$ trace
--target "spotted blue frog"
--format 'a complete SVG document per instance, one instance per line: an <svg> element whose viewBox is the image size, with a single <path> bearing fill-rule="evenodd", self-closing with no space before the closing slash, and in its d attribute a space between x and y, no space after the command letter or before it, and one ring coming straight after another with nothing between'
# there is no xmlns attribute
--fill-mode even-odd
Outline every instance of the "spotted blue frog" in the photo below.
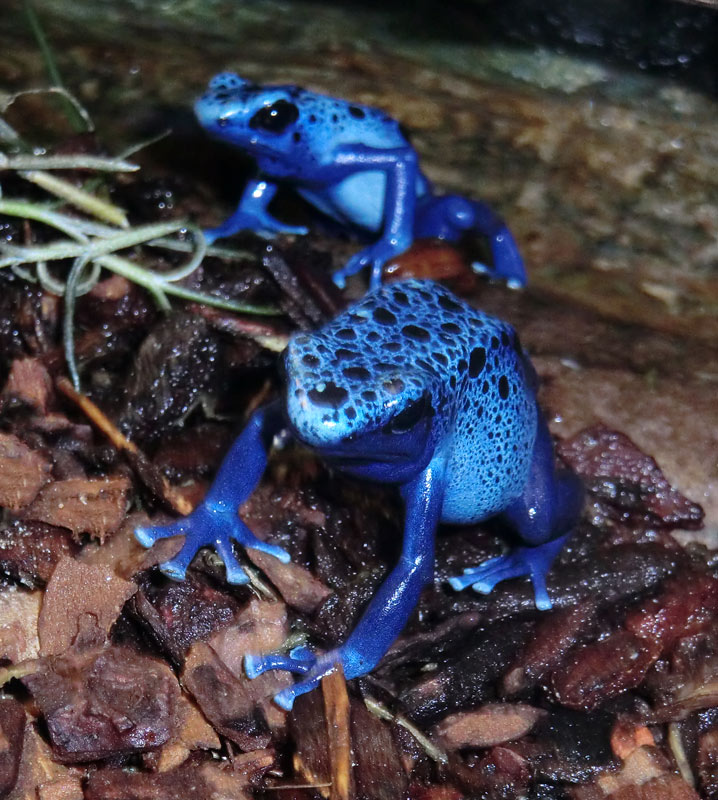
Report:
<svg viewBox="0 0 718 800"><path fill-rule="evenodd" d="M497 515L526 543L509 553L468 569L450 582L457 591L468 586L488 594L500 580L527 575L533 580L537 608L551 608L545 575L580 513L583 492L574 473L555 470L551 438L535 399L535 374L511 326L472 308L437 283L413 280L377 288L315 333L294 334L284 354L285 393L282 401L257 410L230 450L204 502L190 515L167 527L137 529L136 536L147 547L162 538L183 533L186 541L179 554L161 568L179 580L199 547L213 545L225 562L229 582L240 583L248 580L232 551L231 540L288 561L286 552L255 537L238 516L238 507L249 497L264 471L269 443L286 422L295 437L342 471L368 480L398 484L405 506L405 527L401 557L368 606L356 628L339 648L318 656L303 648L290 653L246 658L246 669L251 678L273 668L302 674L304 679L275 696L280 706L290 708L296 696L310 690L339 661L348 679L371 671L406 624L422 589L433 579L435 531L439 522L469 524Z"/></svg>
<svg viewBox="0 0 718 800"><path fill-rule="evenodd" d="M492 253L494 275L517 287L526 285L525 269L515 241L503 220L484 204L456 195L436 195L419 168L417 156L397 122L381 110L312 92L295 86L266 86L254 84L228 72L213 77L207 92L195 104L197 118L210 134L240 147L256 159L259 176L248 182L235 212L220 226L205 232L210 241L247 229L269 236L281 232L304 234L307 229L285 225L267 211L280 183L289 183L312 205L347 228L379 237L375 242L352 257L333 279L342 287L347 277L368 266L371 271L370 287L379 286L383 264L409 247L415 238L439 238L454 242L470 230L488 238Z"/></svg>

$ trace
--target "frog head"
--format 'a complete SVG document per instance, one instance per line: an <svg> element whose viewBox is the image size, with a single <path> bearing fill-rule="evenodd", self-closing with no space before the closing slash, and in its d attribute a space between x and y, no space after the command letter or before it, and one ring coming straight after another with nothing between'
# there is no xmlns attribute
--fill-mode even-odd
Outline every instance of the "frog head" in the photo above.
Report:
<svg viewBox="0 0 718 800"><path fill-rule="evenodd" d="M195 113L201 125L216 137L244 147L255 153L265 152L275 154L291 149L293 132L300 113L296 101L299 89L289 86L261 86L248 81L233 73L221 73L210 80L207 92L195 102Z"/></svg>
<svg viewBox="0 0 718 800"><path fill-rule="evenodd" d="M436 376L416 363L417 353L412 352L412 340L402 336L398 316L401 310L394 301L394 295L405 297L395 284L373 293L315 333L299 333L291 339L283 359L286 382L286 408L290 424L296 437L342 469L360 477L389 482L405 482L418 473L431 459L437 439L437 426L441 423L436 407L442 400Z"/></svg>

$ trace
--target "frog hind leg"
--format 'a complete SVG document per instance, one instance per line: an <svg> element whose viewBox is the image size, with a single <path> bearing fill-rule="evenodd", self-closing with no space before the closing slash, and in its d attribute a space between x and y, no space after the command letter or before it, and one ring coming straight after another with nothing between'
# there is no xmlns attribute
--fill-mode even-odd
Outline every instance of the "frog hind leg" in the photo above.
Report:
<svg viewBox="0 0 718 800"><path fill-rule="evenodd" d="M474 266L504 280L513 288L520 288L526 285L527 279L524 264L515 240L504 220L487 205L479 201L473 201L458 195L433 196L428 195L419 201L417 208L414 233L416 238L437 238L456 242L465 232L474 231L488 239L494 263L492 270L481 263Z"/></svg>
<svg viewBox="0 0 718 800"><path fill-rule="evenodd" d="M516 548L504 555L490 559L476 567L466 569L462 575L449 579L453 589L460 590L470 586L478 592L488 595L499 582L516 577L529 576L533 582L536 607L542 611L553 607L546 586L546 577L553 561L563 547L578 519L583 505L583 487L577 476L569 470L556 471L551 438L546 424L541 416L539 423L528 480L521 495L500 515L519 535L526 544Z"/></svg>

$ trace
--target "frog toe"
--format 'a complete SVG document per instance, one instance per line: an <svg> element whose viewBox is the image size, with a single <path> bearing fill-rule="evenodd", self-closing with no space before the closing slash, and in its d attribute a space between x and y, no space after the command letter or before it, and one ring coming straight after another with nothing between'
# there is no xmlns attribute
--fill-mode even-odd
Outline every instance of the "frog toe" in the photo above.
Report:
<svg viewBox="0 0 718 800"><path fill-rule="evenodd" d="M295 647L288 655L280 653L272 653L261 655L245 654L244 664L245 672L250 679L254 679L265 672L275 670L288 671L297 674L306 674L316 662L316 657L307 647Z"/></svg>
<svg viewBox="0 0 718 800"><path fill-rule="evenodd" d="M461 590L469 586L479 593L489 594L498 583L514 578L526 576L531 578L534 590L535 604L539 610L548 610L553 606L546 587L546 577L553 561L568 537L563 536L540 545L519 547L508 554L490 559L477 567L466 569L463 575L451 578L449 584L456 590Z"/></svg>

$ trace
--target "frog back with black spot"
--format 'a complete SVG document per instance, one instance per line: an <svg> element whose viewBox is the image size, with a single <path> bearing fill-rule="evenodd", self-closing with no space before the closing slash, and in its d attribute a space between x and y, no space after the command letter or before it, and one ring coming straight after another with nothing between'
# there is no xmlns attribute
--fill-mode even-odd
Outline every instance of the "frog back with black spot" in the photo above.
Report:
<svg viewBox="0 0 718 800"><path fill-rule="evenodd" d="M492 516L521 494L528 475L538 416L531 370L512 326L474 309L434 282L414 280L378 287L317 332L293 336L285 353L288 416L298 438L318 450L340 448L342 441L385 426L402 411L427 396L434 414L432 425L433 448L446 453L446 480L442 516L446 522L469 523Z"/></svg>

